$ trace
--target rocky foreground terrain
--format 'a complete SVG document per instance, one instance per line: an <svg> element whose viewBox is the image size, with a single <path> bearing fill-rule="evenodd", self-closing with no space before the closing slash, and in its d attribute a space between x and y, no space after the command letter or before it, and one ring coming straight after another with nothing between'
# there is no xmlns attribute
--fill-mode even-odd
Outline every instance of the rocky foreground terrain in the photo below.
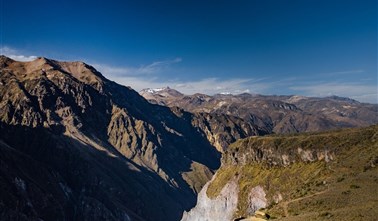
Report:
<svg viewBox="0 0 378 221"><path fill-rule="evenodd" d="M207 183L200 193L196 207L189 212L184 214L182 221L195 221L218 220L228 221L237 220L281 220L285 221L318 220L334 220L351 221L355 220L374 221L378 216L378 125L365 128L357 129L347 129L329 132L313 133L303 133L292 135L280 135L260 137L253 137L240 140L230 146L228 150L223 154L221 167L216 173L211 182Z"/></svg>
<svg viewBox="0 0 378 221"><path fill-rule="evenodd" d="M269 134L276 133L313 132L339 128L369 126L378 123L378 105L362 103L351 99L333 96L331 97L320 98L297 96L274 96L254 95L246 93L237 95L225 94L218 94L211 96L203 94L185 95L173 89L168 87L159 89L145 89L139 93L152 103L172 107L176 106L192 113L223 114L237 118L242 122L258 126L259 130L264 131Z"/></svg>

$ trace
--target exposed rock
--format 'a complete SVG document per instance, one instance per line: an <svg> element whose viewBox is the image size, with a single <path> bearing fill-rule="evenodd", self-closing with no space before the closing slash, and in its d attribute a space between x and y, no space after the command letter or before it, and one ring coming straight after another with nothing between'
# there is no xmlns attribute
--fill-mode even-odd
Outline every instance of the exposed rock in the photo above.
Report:
<svg viewBox="0 0 378 221"><path fill-rule="evenodd" d="M216 114L198 113L194 115L192 122L193 126L199 128L206 136L212 145L216 147L219 152L223 152L227 149L228 145L234 142L239 139L254 135L262 135L266 133L260 130L254 125L250 123L243 121L242 119L224 114Z"/></svg>
<svg viewBox="0 0 378 221"><path fill-rule="evenodd" d="M268 204L266 197L266 193L264 191L263 187L259 186L256 186L250 190L250 192L248 196L248 213L253 214L257 211L262 208L265 208Z"/></svg>
<svg viewBox="0 0 378 221"><path fill-rule="evenodd" d="M238 186L235 181L229 181L225 186L217 197L213 199L208 198L207 194L206 194L209 183L206 184L198 195L197 205L192 209L188 212L185 212L181 221L205 221L222 220L227 221L232 220L233 215L236 210L237 206L238 198Z"/></svg>
<svg viewBox="0 0 378 221"><path fill-rule="evenodd" d="M299 137L291 136L293 137L283 138L278 136L267 139L263 137L257 137L249 138L236 142L233 146L241 145L244 151L240 151L239 148L230 148L221 160L226 164L243 165L254 163L259 163L271 166L287 166L296 162L310 162L323 160L328 162L334 159L335 149L330 147L319 145L318 147L316 143L310 143L305 140L303 140ZM293 146L287 146L290 142L294 144ZM295 145L302 146L296 148ZM281 148L285 146L285 149Z"/></svg>

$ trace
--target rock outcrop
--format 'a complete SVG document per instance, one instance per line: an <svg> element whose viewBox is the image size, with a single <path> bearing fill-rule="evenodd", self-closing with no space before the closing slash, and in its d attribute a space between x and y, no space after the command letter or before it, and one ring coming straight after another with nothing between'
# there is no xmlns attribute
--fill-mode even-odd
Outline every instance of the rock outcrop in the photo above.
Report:
<svg viewBox="0 0 378 221"><path fill-rule="evenodd" d="M245 138L254 135L263 135L267 133L261 130L255 125L249 122L247 122L237 117L231 116L224 114L195 113L192 121L192 125L197 128L205 134L207 138L210 142L218 151L223 153L229 145L239 139Z"/></svg>
<svg viewBox="0 0 378 221"><path fill-rule="evenodd" d="M224 220L231 220L237 208L238 196L239 189L237 183L234 181L229 181L223 188L219 195L213 199L210 199L207 195L207 191L209 183L207 183L198 195L197 205L191 210L183 215L182 221L201 221Z"/></svg>

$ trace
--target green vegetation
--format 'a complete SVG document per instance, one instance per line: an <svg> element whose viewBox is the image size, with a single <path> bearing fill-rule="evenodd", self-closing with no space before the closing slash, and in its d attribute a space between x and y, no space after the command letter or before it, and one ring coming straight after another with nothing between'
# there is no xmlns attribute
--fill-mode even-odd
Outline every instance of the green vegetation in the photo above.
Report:
<svg viewBox="0 0 378 221"><path fill-rule="evenodd" d="M218 170L216 179L211 183L206 193L211 199L218 195L227 182L233 179L238 181L239 187L239 194L238 211L236 211L235 217L247 216L248 202L248 194L252 188L259 185L263 187L268 201L267 213L280 220L374 220L378 215L378 171L377 167L378 149L378 125L360 129L350 129L319 133L309 133L285 136L281 135L248 138L237 142L231 145L228 152L223 156L223 166ZM295 150L299 147L306 150L327 149L334 153L333 161L316 160L312 162L303 162L297 157L294 163L286 166L282 165L272 166L263 161L257 161L247 153L254 148L263 149L272 147L281 154L295 154ZM243 163L234 163L238 157L244 157ZM282 201L277 200L278 194L282 195Z"/></svg>

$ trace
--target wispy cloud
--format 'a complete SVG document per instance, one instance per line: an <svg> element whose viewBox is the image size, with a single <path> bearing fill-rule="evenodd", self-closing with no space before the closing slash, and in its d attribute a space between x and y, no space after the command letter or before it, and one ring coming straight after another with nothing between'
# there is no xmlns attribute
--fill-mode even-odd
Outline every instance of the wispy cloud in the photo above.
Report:
<svg viewBox="0 0 378 221"><path fill-rule="evenodd" d="M124 85L130 86L134 89L138 91L147 88L158 88L166 86L176 89L185 94L202 93L212 95L212 94L223 93L225 92L234 94L247 93L267 93L271 85L265 82L261 82L258 80L250 79L234 78L230 79L208 78L201 79L189 81L176 80L172 80L164 81L157 77L139 76L107 76L117 82Z"/></svg>
<svg viewBox="0 0 378 221"><path fill-rule="evenodd" d="M169 69L171 65L181 62L183 60L180 58L176 58L171 60L155 61L150 64L146 65L143 65L139 67L125 66L112 66L104 64L96 63L92 64L96 69L105 75L111 77L116 77L118 78L134 76L147 75L151 75L160 73L165 70Z"/></svg>
<svg viewBox="0 0 378 221"><path fill-rule="evenodd" d="M36 59L37 57L38 56L30 55L25 55L23 54L19 51L5 46L0 48L0 54L4 55L14 60L21 61L31 61Z"/></svg>
<svg viewBox="0 0 378 221"><path fill-rule="evenodd" d="M161 74L175 64L182 62L182 58L176 58L171 60L155 61L150 64L137 67L117 67L101 64L94 64L93 66L110 79L124 85L129 86L138 91L147 88L157 88L167 86L176 89L185 94L203 93L208 94L215 94L224 92L236 94L243 93L266 93L271 86L271 84L263 82L264 79L242 78L232 78L228 79L212 78L204 78L196 80L192 80L186 81L178 79L164 80Z"/></svg>
<svg viewBox="0 0 378 221"><path fill-rule="evenodd" d="M347 70L343 71L338 71L334 72L322 73L318 75L325 76L332 76L343 75L347 75L360 74L366 72L363 70Z"/></svg>
<svg viewBox="0 0 378 221"><path fill-rule="evenodd" d="M322 83L316 82L318 83L298 86L293 86L289 89L296 91L301 94L303 94L308 96L312 96L321 97L335 95L353 98L362 102L378 103L378 92L377 85L371 84L373 85L368 85L360 83L332 82L326 83Z"/></svg>
<svg viewBox="0 0 378 221"><path fill-rule="evenodd" d="M103 64L93 63L95 64L90 64L94 67L99 71L105 75L110 76L129 76L133 75L134 72L135 74L135 68L129 67L119 67L111 66Z"/></svg>
<svg viewBox="0 0 378 221"><path fill-rule="evenodd" d="M172 65L180 62L183 60L180 58L176 58L174 59L158 61L155 61L150 64L147 65L143 65L139 67L126 66L120 67L122 66L111 66L104 64L96 63L92 64L95 68L104 74L108 76L126 77L144 75L149 75L156 74L168 69Z"/></svg>
<svg viewBox="0 0 378 221"><path fill-rule="evenodd" d="M156 61L151 64L145 66L141 66L140 68L137 69L137 73L148 74L159 72L163 70L173 64L178 63L182 61L182 58L177 58L170 60Z"/></svg>
<svg viewBox="0 0 378 221"><path fill-rule="evenodd" d="M112 67L104 65L94 65L107 77L121 84L129 86L138 91L147 88L157 88L167 86L176 89L185 94L203 93L209 95L226 92L234 94L245 93L268 94L296 94L306 96L324 97L334 95L348 97L355 99L362 102L377 103L377 88L375 84L370 85L360 82L351 83L334 81L326 82L319 81L320 77L316 78L292 77L279 79L265 78L258 79L252 78L205 78L194 80L182 80L178 79L164 80L161 74L163 68L182 61L178 58L173 60L158 61L138 68L132 67ZM364 72L363 70L352 70L346 71L323 73L329 76L333 75L356 74Z"/></svg>
<svg viewBox="0 0 378 221"><path fill-rule="evenodd" d="M178 90L188 94L201 93L209 94L226 93L238 94L241 93L262 93L267 91L270 87L270 83L263 82L257 79L247 78L233 78L229 79L209 78L206 78L195 81L179 82L173 82L176 83L172 85L172 87L178 89Z"/></svg>

